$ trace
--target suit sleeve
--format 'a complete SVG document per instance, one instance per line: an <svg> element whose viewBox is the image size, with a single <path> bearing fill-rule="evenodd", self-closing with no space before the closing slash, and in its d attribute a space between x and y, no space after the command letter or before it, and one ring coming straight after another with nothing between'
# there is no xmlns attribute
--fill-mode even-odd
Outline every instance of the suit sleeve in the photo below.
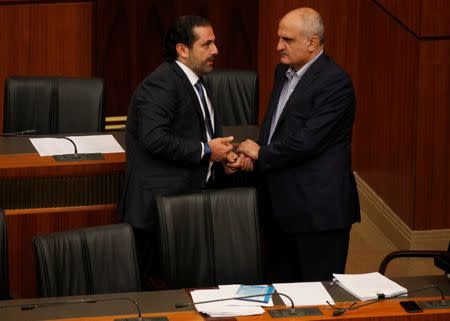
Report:
<svg viewBox="0 0 450 321"><path fill-rule="evenodd" d="M333 144L337 144L340 140L345 140L346 135L351 135L352 126L354 115L354 96L353 87L350 79L344 72L338 77L336 77L332 80L326 79L324 83L317 89L313 95L312 100L313 105L310 113L306 115L299 112L298 108L285 115L290 118L283 120L289 122L290 133L266 146L261 146L259 153L259 166L262 171L291 166L308 160L318 155Z"/></svg>
<svg viewBox="0 0 450 321"><path fill-rule="evenodd" d="M139 139L143 144L146 150L153 154L163 159L171 161L177 161L185 163L199 163L201 159L202 147L200 141L196 139L188 138L176 133L173 128L173 123L181 120L176 118L183 117L183 110L192 113L193 111L190 100L175 82L167 77L159 77L158 79L148 80L141 89L141 92L136 95L134 103L136 104L138 123L138 131ZM197 125L186 120L186 128L191 128Z"/></svg>

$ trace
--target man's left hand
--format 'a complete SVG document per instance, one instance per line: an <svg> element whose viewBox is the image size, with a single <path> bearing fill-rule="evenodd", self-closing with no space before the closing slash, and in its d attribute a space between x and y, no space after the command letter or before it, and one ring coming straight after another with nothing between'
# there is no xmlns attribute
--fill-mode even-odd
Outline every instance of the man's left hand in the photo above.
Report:
<svg viewBox="0 0 450 321"><path fill-rule="evenodd" d="M254 160L258 160L258 156L260 147L257 143L252 140L248 139L245 140L245 141L240 144L237 150L238 152L243 153L249 157Z"/></svg>

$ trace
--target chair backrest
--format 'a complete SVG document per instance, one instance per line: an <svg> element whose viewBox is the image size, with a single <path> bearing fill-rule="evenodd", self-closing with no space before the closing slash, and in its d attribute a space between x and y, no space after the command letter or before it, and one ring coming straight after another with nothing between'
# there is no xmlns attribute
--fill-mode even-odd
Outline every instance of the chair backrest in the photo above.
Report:
<svg viewBox="0 0 450 321"><path fill-rule="evenodd" d="M438 255L434 257L434 260L435 266L443 270L445 273L446 274L450 275L450 240L449 242L447 251L443 251Z"/></svg>
<svg viewBox="0 0 450 321"><path fill-rule="evenodd" d="M0 300L4 300L9 299L9 293L8 272L8 266L7 243L6 224L5 215L2 209L0 209Z"/></svg>
<svg viewBox="0 0 450 321"><path fill-rule="evenodd" d="M98 78L89 78L43 77L20 77L10 77L5 81L4 128L4 133L19 132L25 130L36 130L36 134L84 133L89 132L101 132L104 127L103 94L103 80Z"/></svg>
<svg viewBox="0 0 450 321"><path fill-rule="evenodd" d="M256 191L252 188L237 188L174 196L157 197L158 208L161 257L161 269L163 278L169 288L198 287L237 283L255 284L262 281L260 238L257 209Z"/></svg>
<svg viewBox="0 0 450 321"><path fill-rule="evenodd" d="M257 71L251 70L216 70L204 76L204 80L207 86L210 90L211 98L213 105L218 107L221 114L223 125L227 126L244 125L256 125L258 118L258 102L259 88Z"/></svg>
<svg viewBox="0 0 450 321"><path fill-rule="evenodd" d="M78 295L140 291L140 280L132 228L127 224L115 224L54 233L46 235L33 237L33 245L36 263L37 280L40 297Z"/></svg>

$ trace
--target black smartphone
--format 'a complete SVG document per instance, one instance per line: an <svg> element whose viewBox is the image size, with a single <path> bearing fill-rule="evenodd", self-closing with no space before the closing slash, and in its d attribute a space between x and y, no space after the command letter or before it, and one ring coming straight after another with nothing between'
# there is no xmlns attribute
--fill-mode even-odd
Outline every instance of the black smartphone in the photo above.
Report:
<svg viewBox="0 0 450 321"><path fill-rule="evenodd" d="M424 310L414 301L401 301L400 304L406 312L410 313L414 313L421 312Z"/></svg>

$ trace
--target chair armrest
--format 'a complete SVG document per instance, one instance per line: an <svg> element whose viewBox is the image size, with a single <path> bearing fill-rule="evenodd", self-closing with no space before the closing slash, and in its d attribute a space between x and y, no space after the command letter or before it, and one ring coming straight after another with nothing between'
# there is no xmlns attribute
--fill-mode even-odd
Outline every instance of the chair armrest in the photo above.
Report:
<svg viewBox="0 0 450 321"><path fill-rule="evenodd" d="M443 252L442 251L420 250L405 250L403 251L396 251L389 254L384 258L379 267L378 273L379 271L379 273L384 275L385 272L388 264L393 260L398 258L407 257L411 258L414 257L418 258L419 257L428 257L433 258L441 254Z"/></svg>

